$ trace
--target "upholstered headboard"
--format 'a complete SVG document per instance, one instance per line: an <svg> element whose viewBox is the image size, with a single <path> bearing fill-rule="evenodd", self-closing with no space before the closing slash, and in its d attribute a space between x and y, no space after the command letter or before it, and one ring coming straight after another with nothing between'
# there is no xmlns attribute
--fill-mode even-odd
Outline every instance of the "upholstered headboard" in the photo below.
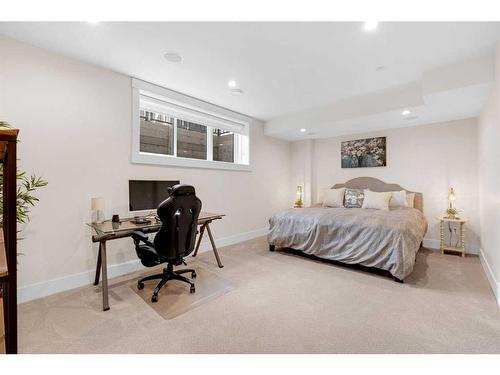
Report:
<svg viewBox="0 0 500 375"><path fill-rule="evenodd" d="M398 191L403 190L407 191L409 193L415 193L414 207L422 212L423 212L423 194L418 192L413 192L403 188L397 184L389 184L382 181L378 179L370 177L360 177L349 180L346 183L336 184L331 188L341 188L343 187L357 189L369 189L376 192Z"/></svg>

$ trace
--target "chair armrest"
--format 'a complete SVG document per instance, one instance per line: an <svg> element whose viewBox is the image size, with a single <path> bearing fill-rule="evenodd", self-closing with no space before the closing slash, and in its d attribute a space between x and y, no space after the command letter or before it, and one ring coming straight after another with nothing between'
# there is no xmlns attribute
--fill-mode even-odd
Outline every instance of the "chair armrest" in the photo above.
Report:
<svg viewBox="0 0 500 375"><path fill-rule="evenodd" d="M140 231L136 231L132 232L131 236L133 239L135 245L137 246L141 243L139 242L143 242L149 246L154 247L153 243L150 242L148 236L144 233Z"/></svg>

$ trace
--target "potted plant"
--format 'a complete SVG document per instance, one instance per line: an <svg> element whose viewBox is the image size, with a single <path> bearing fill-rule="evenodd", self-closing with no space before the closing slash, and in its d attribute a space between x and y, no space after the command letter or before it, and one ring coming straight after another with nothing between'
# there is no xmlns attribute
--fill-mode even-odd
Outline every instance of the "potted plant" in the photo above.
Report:
<svg viewBox="0 0 500 375"><path fill-rule="evenodd" d="M16 174L17 178L17 194L16 217L17 223L23 224L28 222L30 220L29 216L31 208L40 200L34 195L36 190L47 185L47 182L40 177L33 174L28 175L26 172L18 169ZM0 228L3 228L3 165L0 165ZM11 126L7 123L0 120L0 128L8 128Z"/></svg>

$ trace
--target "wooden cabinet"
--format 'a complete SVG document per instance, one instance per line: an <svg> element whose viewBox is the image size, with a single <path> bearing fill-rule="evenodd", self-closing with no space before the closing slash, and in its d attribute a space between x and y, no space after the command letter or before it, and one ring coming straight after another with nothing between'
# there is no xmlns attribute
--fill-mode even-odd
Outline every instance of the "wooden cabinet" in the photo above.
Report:
<svg viewBox="0 0 500 375"><path fill-rule="evenodd" d="M3 214L1 218L2 228L0 235L0 283L1 287L0 308L0 317L2 318L0 324L0 353L16 354L18 350L17 335L17 259L16 200L16 146L18 131L17 129L0 129L0 161L2 170L3 188L1 192L3 199Z"/></svg>

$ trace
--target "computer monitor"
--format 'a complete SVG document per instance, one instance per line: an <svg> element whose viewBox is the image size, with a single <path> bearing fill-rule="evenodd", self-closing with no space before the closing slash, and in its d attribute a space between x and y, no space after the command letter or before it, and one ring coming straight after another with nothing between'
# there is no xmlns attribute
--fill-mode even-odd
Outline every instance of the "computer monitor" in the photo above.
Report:
<svg viewBox="0 0 500 375"><path fill-rule="evenodd" d="M143 180L129 180L129 211L156 210L159 204L169 196L168 189L170 187L180 183L180 181L165 181Z"/></svg>

